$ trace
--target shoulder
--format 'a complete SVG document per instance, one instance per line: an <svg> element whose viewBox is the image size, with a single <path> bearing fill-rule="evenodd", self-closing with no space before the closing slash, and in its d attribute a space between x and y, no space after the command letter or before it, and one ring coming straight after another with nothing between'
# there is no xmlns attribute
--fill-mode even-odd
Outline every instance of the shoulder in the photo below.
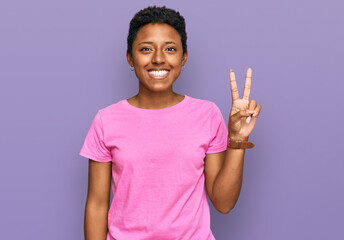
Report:
<svg viewBox="0 0 344 240"><path fill-rule="evenodd" d="M116 114L114 115L121 113L125 108L125 103L126 99L122 99L124 100L119 100L116 102L106 106L99 109L97 114L101 115L101 117L105 117L110 116Z"/></svg>
<svg viewBox="0 0 344 240"><path fill-rule="evenodd" d="M201 111L210 112L212 113L220 111L217 105L213 102L209 100L201 99L188 96L189 98L189 105L195 108L196 108Z"/></svg>

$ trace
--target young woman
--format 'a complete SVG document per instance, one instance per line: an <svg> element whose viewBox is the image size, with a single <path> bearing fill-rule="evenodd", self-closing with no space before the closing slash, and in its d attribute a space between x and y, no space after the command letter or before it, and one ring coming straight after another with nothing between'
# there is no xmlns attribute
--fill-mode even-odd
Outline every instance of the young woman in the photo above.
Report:
<svg viewBox="0 0 344 240"><path fill-rule="evenodd" d="M230 70L230 80L232 96L232 106L228 125L229 133L219 108L212 102L178 94L173 91L173 84L179 76L188 56L184 18L176 11L163 7L154 6L139 11L131 21L128 37L127 61L137 77L139 84L139 92L135 96L120 101L98 111L88 132L80 154L89 159L89 175L88 192L85 213L85 240L132 240L152 239L163 240L167 239L184 240L206 240L215 239L210 228L210 216L207 195L216 209L223 214L228 213L236 204L241 188L245 148L250 148L255 145L247 140L254 127L261 108L254 100L249 101L252 70L248 68L243 98L239 98L234 72ZM113 199L109 210L109 203L111 179L112 183Z"/></svg>

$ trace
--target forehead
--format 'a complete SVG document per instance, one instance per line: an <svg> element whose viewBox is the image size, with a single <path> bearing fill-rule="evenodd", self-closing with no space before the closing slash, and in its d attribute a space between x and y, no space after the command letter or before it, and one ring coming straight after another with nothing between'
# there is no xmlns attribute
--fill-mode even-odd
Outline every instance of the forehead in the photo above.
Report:
<svg viewBox="0 0 344 240"><path fill-rule="evenodd" d="M134 42L139 42L137 43L144 41L155 42L164 41L172 41L181 44L181 38L177 30L168 24L164 23L149 23L140 28L140 30L138 31Z"/></svg>

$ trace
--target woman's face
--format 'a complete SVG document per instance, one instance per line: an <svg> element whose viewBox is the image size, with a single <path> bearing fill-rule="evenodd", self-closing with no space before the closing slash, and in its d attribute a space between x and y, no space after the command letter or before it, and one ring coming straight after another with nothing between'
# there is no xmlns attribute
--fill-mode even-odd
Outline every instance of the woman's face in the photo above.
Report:
<svg viewBox="0 0 344 240"><path fill-rule="evenodd" d="M144 90L156 92L168 91L172 91L172 85L181 73L181 67L185 64L187 57L187 52L183 53L181 38L178 32L170 25L163 23L150 23L143 26L138 32L132 46L132 56L127 53L127 59L129 64L135 68L135 74L139 80L140 90Z"/></svg>

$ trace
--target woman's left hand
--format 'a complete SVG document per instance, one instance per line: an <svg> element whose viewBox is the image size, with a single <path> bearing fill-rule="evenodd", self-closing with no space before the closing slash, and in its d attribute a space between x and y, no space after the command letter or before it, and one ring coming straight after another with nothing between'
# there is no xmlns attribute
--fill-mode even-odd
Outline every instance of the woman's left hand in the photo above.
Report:
<svg viewBox="0 0 344 240"><path fill-rule="evenodd" d="M255 125L256 121L261 109L261 105L257 104L255 100L249 100L250 91L251 87L252 69L248 68L247 70L244 91L242 100L239 98L239 94L236 82L234 71L231 68L230 73L230 80L232 100L232 105L228 123L229 137L235 139L247 140Z"/></svg>

